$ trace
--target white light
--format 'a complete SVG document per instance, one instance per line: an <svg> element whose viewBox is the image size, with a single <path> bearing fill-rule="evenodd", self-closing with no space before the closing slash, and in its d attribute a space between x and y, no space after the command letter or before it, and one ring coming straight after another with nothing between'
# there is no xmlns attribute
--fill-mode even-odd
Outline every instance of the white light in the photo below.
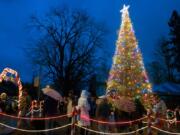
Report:
<svg viewBox="0 0 180 135"><path fill-rule="evenodd" d="M120 11L122 14L127 13L130 6L129 5L125 6L127 5L123 5L123 9L120 10Z"/></svg>

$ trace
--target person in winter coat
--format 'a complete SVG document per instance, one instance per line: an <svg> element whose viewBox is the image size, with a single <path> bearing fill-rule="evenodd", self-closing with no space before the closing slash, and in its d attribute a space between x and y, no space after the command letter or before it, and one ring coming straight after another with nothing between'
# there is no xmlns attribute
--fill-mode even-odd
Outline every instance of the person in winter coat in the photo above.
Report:
<svg viewBox="0 0 180 135"><path fill-rule="evenodd" d="M156 104L154 105L153 110L153 111L155 115L155 124L160 128L164 127L164 123L157 118L165 118L166 116L167 107L164 101L157 96L156 95L155 100Z"/></svg>
<svg viewBox="0 0 180 135"><path fill-rule="evenodd" d="M73 108L73 96L71 92L69 92L67 99L66 103L67 101L67 116L69 120L70 123L71 121Z"/></svg>
<svg viewBox="0 0 180 135"><path fill-rule="evenodd" d="M78 101L77 109L80 111L80 119L79 124L82 126L86 126L84 127L90 126L89 116L90 106L90 105L88 101L88 97L89 93L85 90L82 90L81 95Z"/></svg>
<svg viewBox="0 0 180 135"><path fill-rule="evenodd" d="M6 106L7 94L5 93L1 93L0 98L0 110L1 112L5 112L6 108Z"/></svg>
<svg viewBox="0 0 180 135"><path fill-rule="evenodd" d="M92 96L91 96L89 100L90 108L91 108L90 111L90 116L94 118L95 117L96 109L96 98Z"/></svg>
<svg viewBox="0 0 180 135"><path fill-rule="evenodd" d="M109 121L109 118L111 114L111 106L108 102L108 100L106 96L102 96L98 98L96 102L97 106L96 111L96 118L101 121ZM109 132L109 126L108 128L107 124L105 124L99 123L98 126L99 131L104 132Z"/></svg>
<svg viewBox="0 0 180 135"><path fill-rule="evenodd" d="M76 108L79 113L80 113L79 116L78 124L79 126L88 127L90 126L89 113L90 109L90 105L88 101L88 98L89 94L86 90L82 90L80 98L78 100L78 104ZM87 133L87 131L82 129L81 128L80 133L82 135L86 135Z"/></svg>
<svg viewBox="0 0 180 135"><path fill-rule="evenodd" d="M75 111L76 105L74 96L71 90L68 94L67 100L65 101L67 105L67 110L66 108L67 112L68 122L70 123L74 123L75 119L74 114L75 116ZM67 130L67 134L71 134L71 129L70 126Z"/></svg>
<svg viewBox="0 0 180 135"><path fill-rule="evenodd" d="M180 121L180 106L177 106L174 113L175 113L175 117L176 121ZM180 132L180 124L178 123L177 122L176 127L177 131Z"/></svg>

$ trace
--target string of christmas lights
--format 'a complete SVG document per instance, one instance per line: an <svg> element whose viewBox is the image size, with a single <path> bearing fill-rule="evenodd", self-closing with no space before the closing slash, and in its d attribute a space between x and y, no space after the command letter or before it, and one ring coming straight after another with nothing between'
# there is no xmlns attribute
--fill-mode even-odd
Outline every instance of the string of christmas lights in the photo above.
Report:
<svg viewBox="0 0 180 135"><path fill-rule="evenodd" d="M19 90L18 97L18 110L19 108L18 116L21 116L21 107L23 103L22 104L23 94L23 87L19 76L18 72L10 68L5 68L0 75L0 81L1 83L3 79L4 80L7 76L7 73L10 73L14 75L15 77L15 79L14 79L17 85ZM12 79L11 80L12 82Z"/></svg>
<svg viewBox="0 0 180 135"><path fill-rule="evenodd" d="M81 116L82 119L88 120L99 123L103 124L116 125L121 125L130 124L130 125L135 123L136 122L142 121L143 120L147 118L146 116L138 119L126 121L117 121L115 122L103 121L90 118L88 118L85 116Z"/></svg>
<svg viewBox="0 0 180 135"><path fill-rule="evenodd" d="M141 95L152 91L151 89L151 85L149 82L146 71L145 70L143 62L142 55L139 48L138 47L138 43L135 36L133 27L129 16L129 12L128 10L129 6L124 5L123 9L120 11L122 14L122 20L120 30L118 35L118 39L116 43L116 48L113 59L113 63L110 71L109 76L107 83L107 90L111 90L114 89L118 91L120 95L130 96L130 97L138 95Z"/></svg>
<svg viewBox="0 0 180 135"><path fill-rule="evenodd" d="M154 126L151 126L152 128L161 132L165 133L169 135L180 135L180 133L176 132L178 133L168 131L158 128Z"/></svg>
<svg viewBox="0 0 180 135"><path fill-rule="evenodd" d="M44 132L48 132L57 130L65 128L72 125L73 124L66 124L66 125L54 128L41 130L37 130L23 129L14 127L7 125L3 123L0 123L0 125L5 127L11 129L23 132L36 133Z"/></svg>
<svg viewBox="0 0 180 135"><path fill-rule="evenodd" d="M32 118L28 117L20 117L12 115L9 115L4 113L0 113L0 115L12 118L16 119L29 120L44 120L57 119L69 116L70 115L71 115L71 113L69 114L56 116L46 117L30 117Z"/></svg>
<svg viewBox="0 0 180 135"><path fill-rule="evenodd" d="M144 130L148 128L148 126L143 127L139 129L133 131L121 133L112 133L102 132L94 130L84 127L80 126L77 124L74 125L76 126L83 129L88 131L91 132L99 134L108 135L127 135L136 133L142 130Z"/></svg>

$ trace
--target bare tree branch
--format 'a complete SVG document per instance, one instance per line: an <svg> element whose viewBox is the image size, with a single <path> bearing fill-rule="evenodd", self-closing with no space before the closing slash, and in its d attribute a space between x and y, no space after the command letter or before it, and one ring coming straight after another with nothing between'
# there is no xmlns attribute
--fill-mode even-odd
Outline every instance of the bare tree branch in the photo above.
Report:
<svg viewBox="0 0 180 135"><path fill-rule="evenodd" d="M34 47L32 47L29 51L31 55L30 56L35 63L44 67L46 72L45 72L53 82L53 83L57 85L62 92L67 95L68 90L80 88L83 85L90 79L95 72L95 67L100 61L95 58L97 50L102 46L105 36L105 29L102 27L89 16L84 12L76 10L71 11L67 9L59 10L55 9L43 19L35 17L32 17L32 27L35 28L40 35L38 42L36 42Z"/></svg>

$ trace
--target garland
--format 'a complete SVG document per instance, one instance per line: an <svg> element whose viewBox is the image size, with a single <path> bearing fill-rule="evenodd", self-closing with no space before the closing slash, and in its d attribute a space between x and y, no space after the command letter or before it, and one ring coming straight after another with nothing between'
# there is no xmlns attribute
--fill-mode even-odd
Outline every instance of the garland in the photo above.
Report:
<svg viewBox="0 0 180 135"><path fill-rule="evenodd" d="M11 74L15 75L15 76L14 80L18 87L19 92L18 99L18 108L20 108L21 103L20 99L21 101L23 93L22 87L23 89L22 85L18 72L10 68L5 68L0 75L0 82L1 82L8 77L7 74L7 73L11 73ZM11 79L10 79L11 81L13 80Z"/></svg>

